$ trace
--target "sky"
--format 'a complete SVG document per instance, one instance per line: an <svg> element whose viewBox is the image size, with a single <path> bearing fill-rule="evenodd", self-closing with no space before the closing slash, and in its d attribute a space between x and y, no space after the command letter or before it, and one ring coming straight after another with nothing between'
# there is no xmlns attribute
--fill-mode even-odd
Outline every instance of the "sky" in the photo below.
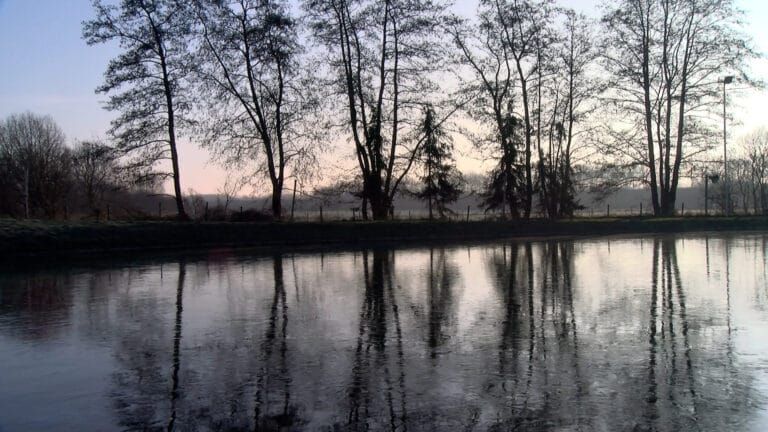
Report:
<svg viewBox="0 0 768 432"><path fill-rule="evenodd" d="M0 118L13 113L28 111L52 116L64 131L70 144L80 140L105 138L110 121L116 115L103 109L104 96L95 94L95 88L100 85L108 62L120 49L114 45L88 46L81 37L81 24L93 14L90 0L0 0ZM223 184L227 173L209 161L209 154L188 141L180 151L180 158L183 187L185 191L191 188L200 193L215 193ZM768 122L764 121L768 92L750 92L734 96L733 116L739 121L729 128L734 139ZM763 53L768 53L768 2L761 0L737 0L737 4L747 11L747 31L757 49ZM561 0L560 4L594 16L597 12L597 0ZM755 76L768 82L768 60L762 59L755 62L752 69ZM473 13L476 1L456 0L456 9L461 13Z"/></svg>

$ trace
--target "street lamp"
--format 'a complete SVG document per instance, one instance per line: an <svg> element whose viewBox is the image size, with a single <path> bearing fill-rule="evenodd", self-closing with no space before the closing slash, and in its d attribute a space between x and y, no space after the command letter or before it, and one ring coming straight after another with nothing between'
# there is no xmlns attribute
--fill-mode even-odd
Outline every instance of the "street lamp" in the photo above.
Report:
<svg viewBox="0 0 768 432"><path fill-rule="evenodd" d="M734 82L734 76L725 76L722 81L723 85L723 144L724 166L724 180L725 202L725 214L729 216L731 212L730 201L730 193L728 173L727 158L727 103L726 86Z"/></svg>

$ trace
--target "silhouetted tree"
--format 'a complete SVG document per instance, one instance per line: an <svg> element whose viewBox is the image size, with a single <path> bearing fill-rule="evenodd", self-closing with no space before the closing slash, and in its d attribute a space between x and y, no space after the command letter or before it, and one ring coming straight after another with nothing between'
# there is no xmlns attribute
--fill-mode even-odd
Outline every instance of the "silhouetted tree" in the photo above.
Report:
<svg viewBox="0 0 768 432"><path fill-rule="evenodd" d="M479 5L477 26L455 18L449 27L460 53L459 62L468 68L473 79L464 82L464 92L475 92L479 99L468 111L475 120L491 126L492 134L474 141L479 144L493 143L498 149L498 164L491 173L488 181L485 204L488 209L508 208L513 218L530 218L534 196L534 182L532 163L534 144L538 144L540 160L544 158L541 145L542 115L542 95L547 62L551 65L549 47L554 44L552 24L555 14L550 0L482 0ZM533 141L534 136L538 137L537 142Z"/></svg>
<svg viewBox="0 0 768 432"><path fill-rule="evenodd" d="M480 8L485 8L498 30L498 36L502 45L513 65L516 73L523 115L524 141L525 145L523 155L524 162L525 192L521 204L524 218L529 218L532 209L534 189L532 170L533 137L535 132L533 121L534 114L533 109L534 105L531 84L534 88L542 86L543 48L548 44L554 12L553 0L483 0ZM543 157L540 150L539 157Z"/></svg>
<svg viewBox="0 0 768 432"><path fill-rule="evenodd" d="M317 140L311 139L322 129L311 123L310 115L318 109L319 102L310 88L309 59L305 54L299 36L299 21L291 15L289 2L284 0L236 0L218 1L199 1L196 9L201 35L200 64L197 69L203 92L207 97L204 104L210 121L206 121L203 134L205 144L216 149L227 162L246 164L257 162L256 173L266 173L270 183L272 195L271 205L274 218L280 218L282 213L282 198L286 176L301 176L313 162Z"/></svg>
<svg viewBox="0 0 768 432"><path fill-rule="evenodd" d="M744 137L744 148L749 165L749 172L750 182L752 189L752 200L754 212L764 215L768 213L768 129L761 128Z"/></svg>
<svg viewBox="0 0 768 432"><path fill-rule="evenodd" d="M523 142L521 135L521 121L508 111L502 121L499 136L506 150L494 168L490 172L481 195L483 199L482 203L486 211L500 209L504 212L508 206L512 219L520 218L520 203L524 199L525 189L525 180L523 164L521 163L520 154L516 149L520 148Z"/></svg>
<svg viewBox="0 0 768 432"><path fill-rule="evenodd" d="M422 178L425 186L417 193L417 197L428 200L429 220L433 219L433 208L437 210L438 215L443 218L452 211L446 206L457 200L462 192L460 184L461 175L455 167L452 154L453 150L453 145L450 137L440 125L436 124L435 113L433 107L426 107L425 115L421 128L421 132L425 137L422 150L423 156L424 172Z"/></svg>
<svg viewBox="0 0 768 432"><path fill-rule="evenodd" d="M66 197L70 184L70 158L63 132L51 117L29 113L11 115L0 122L0 167L2 171L0 178L0 212L14 216L29 216L40 215L50 218L55 217L57 209Z"/></svg>
<svg viewBox="0 0 768 432"><path fill-rule="evenodd" d="M507 208L514 219L520 216L520 204L524 199L525 189L522 161L522 142L519 141L518 120L514 115L514 94L515 72L511 55L497 35L502 31L496 12L489 4L483 3L478 13L479 23L476 27L466 21L454 18L449 26L451 36L458 49L458 63L470 70L462 83L463 91L472 94L476 98L476 102L467 106L467 111L471 118L481 124L489 126L490 132L487 136L475 137L474 142L481 150L490 147L491 152L499 157L497 165L490 174L486 187L484 204L487 209Z"/></svg>
<svg viewBox="0 0 768 432"><path fill-rule="evenodd" d="M96 17L83 23L83 35L89 45L117 41L123 52L110 62L105 73L105 82L96 91L110 95L106 108L121 113L113 122L110 132L115 140L119 151L136 156L129 167L142 175L172 177L178 218L186 218L181 187L177 139L179 126L187 122L185 116L190 106L185 78L188 72L188 43L191 21L184 2L179 0L122 0L119 5L106 4L99 0L93 0ZM171 173L158 173L151 170L157 163L170 159Z"/></svg>
<svg viewBox="0 0 768 432"><path fill-rule="evenodd" d="M329 51L331 65L331 88L343 103L343 124L349 128L363 184L363 199L371 208L374 219L386 219L392 210L392 201L401 183L412 167L424 138L416 131L421 105L435 96L436 85L430 77L431 73L440 69L442 59L439 26L447 6L441 1L423 0L306 0L303 5L309 13L315 38Z"/></svg>
<svg viewBox="0 0 768 432"><path fill-rule="evenodd" d="M565 9L562 14L563 22L560 36L556 38L557 42L548 54L548 66L551 71L547 84L543 84L541 77L537 82L538 93L537 126L537 144L540 155L538 166L540 203L544 214L550 218L570 217L581 206L577 203L573 160L578 150L583 149L588 139L584 134L591 130L582 126L589 115L595 110L597 98L604 89L603 83L589 71L596 61L598 53L591 21L587 17ZM548 118L542 127L542 115ZM545 91L543 97L541 93L542 86ZM541 138L546 135L546 142Z"/></svg>
<svg viewBox="0 0 768 432"><path fill-rule="evenodd" d="M681 167L690 157L707 149L712 143L712 128L718 125L700 121L721 104L718 82L722 83L723 75L736 74L744 77L744 64L756 54L749 48L748 40L740 31L742 15L731 0L613 0L607 3L607 11L603 18L604 46L602 50L606 67L611 74L612 101L622 119L612 124L608 144L601 149L603 153L612 157L611 163L619 166L627 182L640 182L649 186L655 215L670 215L674 213Z"/></svg>
<svg viewBox="0 0 768 432"><path fill-rule="evenodd" d="M87 206L92 210L98 209L104 199L105 192L119 188L121 183L120 174L120 168L115 149L99 141L84 141L77 144L72 152L72 178L82 194L84 194Z"/></svg>

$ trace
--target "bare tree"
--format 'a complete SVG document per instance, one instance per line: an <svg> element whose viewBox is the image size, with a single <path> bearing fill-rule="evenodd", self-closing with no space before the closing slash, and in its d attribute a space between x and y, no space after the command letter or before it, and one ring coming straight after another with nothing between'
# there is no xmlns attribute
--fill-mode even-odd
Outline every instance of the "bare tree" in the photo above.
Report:
<svg viewBox="0 0 768 432"><path fill-rule="evenodd" d="M374 219L386 219L392 211L392 201L401 183L413 165L425 136L418 134L418 125L421 115L421 107L437 94L437 86L431 77L440 67L442 58L439 25L447 7L442 1L422 0L305 0L304 7L309 13L315 38L326 48L331 57L331 87L343 107L342 122L349 131L363 183L363 213L366 218L369 203Z"/></svg>
<svg viewBox="0 0 768 432"><path fill-rule="evenodd" d="M478 100L466 111L490 132L474 139L481 148L494 148L499 162L492 172L487 187L485 204L490 208L508 207L513 218L530 218L535 191L539 193L539 203L545 215L554 218L572 214L576 206L572 160L575 150L584 145L573 141L579 133L577 126L592 109L591 101L601 89L589 70L596 57L588 20L572 11L555 9L551 1L488 0L480 2L476 26L455 18L448 27L458 48L460 65L465 68L462 91L476 94ZM562 22L562 29L558 29L556 22ZM536 172L531 171L535 160Z"/></svg>
<svg viewBox="0 0 768 432"><path fill-rule="evenodd" d="M66 197L70 184L70 159L63 132L51 117L36 115L32 113L24 113L10 116L0 122L0 167L3 173L0 177L0 212L15 216L29 217L39 215L52 218Z"/></svg>
<svg viewBox="0 0 768 432"><path fill-rule="evenodd" d="M764 215L768 214L768 128L761 128L744 137L744 147L749 166L750 181L752 186L752 200L755 212Z"/></svg>
<svg viewBox="0 0 768 432"><path fill-rule="evenodd" d="M756 130L742 138L741 149L735 153L735 157L728 160L729 184L726 192L730 194L728 201L724 199L726 191L721 187L718 191L724 207L726 201L733 203L734 209L740 202L745 215L751 211L755 214L765 214L768 206L768 199L766 187L768 180L768 131L764 128Z"/></svg>
<svg viewBox="0 0 768 432"><path fill-rule="evenodd" d="M590 69L595 66L598 54L592 22L585 16L570 10L564 10L561 33L546 59L550 73L549 81L542 83L541 77L537 82L537 88L544 88L544 95L538 94L537 118L545 117L544 124L539 119L537 129L537 143L540 154L539 165L540 203L543 211L550 219L571 216L580 206L576 200L576 179L574 173L574 160L577 156L586 157L585 151L588 146L587 134L592 130L586 120L595 111L597 98L604 90L604 84ZM544 143L540 135L546 135Z"/></svg>
<svg viewBox="0 0 768 432"><path fill-rule="evenodd" d="M186 123L185 114L190 106L185 79L188 69L188 38L190 34L190 21L185 2L178 0L122 0L118 6L94 0L93 5L96 17L83 23L83 35L89 45L117 41L123 52L110 62L105 73L105 83L96 90L100 93L111 94L106 107L121 114L112 122L111 133L120 151L135 157L129 167L143 174L172 177L178 218L187 218L182 197L177 140L179 126ZM171 173L156 173L151 169L162 160L170 160Z"/></svg>
<svg viewBox="0 0 768 432"><path fill-rule="evenodd" d="M741 12L736 9L732 0L611 0L603 19L605 40L603 50L605 65L612 76L610 101L617 109L621 119L612 129L610 143L601 149L627 172L639 172L641 177L633 179L649 186L655 215L669 215L674 214L677 190L683 165L693 156L707 149L711 141L713 123L702 120L713 115L713 109L720 102L717 83L724 75L737 74L744 78L744 63L756 54L749 48L747 38L740 33Z"/></svg>
<svg viewBox="0 0 768 432"><path fill-rule="evenodd" d="M122 182L120 176L121 167L120 167L115 149L99 141L82 141L77 144L72 152L72 173L74 182L84 195L88 207L93 210L97 210L103 201L106 192L120 188Z"/></svg>
<svg viewBox="0 0 768 432"><path fill-rule="evenodd" d="M497 165L491 173L485 194L485 205L491 209L508 207L513 218L519 218L521 203L525 203L524 149L519 126L521 122L514 114L514 89L516 72L512 55L505 45L497 36L502 30L497 10L486 3L482 3L478 16L479 24L475 27L462 20L453 19L448 26L452 38L458 49L458 64L469 70L460 74L462 91L472 94L477 102L467 106L468 115L483 127L490 131L486 134L482 132L472 140L482 150L488 149L499 158Z"/></svg>
<svg viewBox="0 0 768 432"><path fill-rule="evenodd" d="M290 2L283 0L228 0L224 1L202 0L197 3L196 12L201 34L200 65L197 69L204 93L208 96L205 106L210 121L205 122L203 134L207 145L216 149L226 162L247 165L256 162L255 172L267 174L272 192L271 205L273 216L279 219L282 214L282 196L286 178L302 176L314 161L317 125L312 123L312 115L318 108L319 102L310 88L309 65L299 38L299 21L290 15Z"/></svg>
<svg viewBox="0 0 768 432"><path fill-rule="evenodd" d="M228 174L222 187L217 190L218 194L222 196L224 200L223 211L225 216L227 214L229 207L238 194L246 184L246 179L242 177L238 177Z"/></svg>
<svg viewBox="0 0 768 432"><path fill-rule="evenodd" d="M554 15L554 4L552 0L483 0L480 4L495 10L495 18L498 22L500 31L498 35L514 66L519 87L524 131L524 161L525 193L523 203L523 218L529 218L532 210L534 189L532 167L533 138L535 133L538 139L536 145L539 151L539 160L543 158L541 147L541 116L540 107L534 112L534 97L538 98L538 104L541 105L541 90L543 83L543 50L551 41L551 28ZM537 125L533 124L534 115L538 118ZM538 90L536 94L532 94L533 88Z"/></svg>

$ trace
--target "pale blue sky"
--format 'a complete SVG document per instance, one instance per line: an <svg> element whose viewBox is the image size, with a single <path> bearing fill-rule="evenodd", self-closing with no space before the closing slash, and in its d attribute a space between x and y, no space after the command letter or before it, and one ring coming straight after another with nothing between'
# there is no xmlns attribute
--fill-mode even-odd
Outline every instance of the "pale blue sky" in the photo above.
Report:
<svg viewBox="0 0 768 432"><path fill-rule="evenodd" d="M100 107L103 97L95 94L94 89L100 84L107 62L117 52L114 46L87 46L81 38L81 23L92 16L91 0L0 0L0 117L17 112L28 111L51 115L60 124L70 141L104 136L113 115ZM190 144L183 151L181 157L184 188L190 187L203 192L214 192L223 182L223 173L218 169L207 165L207 153ZM755 46L763 52L768 52L768 0L741 0L737 3L748 12L748 31L753 38ZM742 106L737 112L742 124L733 130L735 137L764 123L766 93L744 95L738 102ZM562 0L561 4L589 13L595 14L597 0ZM768 61L762 60L755 64L754 71L758 77L768 81ZM465 1L457 0L457 10L473 12L476 0Z"/></svg>

